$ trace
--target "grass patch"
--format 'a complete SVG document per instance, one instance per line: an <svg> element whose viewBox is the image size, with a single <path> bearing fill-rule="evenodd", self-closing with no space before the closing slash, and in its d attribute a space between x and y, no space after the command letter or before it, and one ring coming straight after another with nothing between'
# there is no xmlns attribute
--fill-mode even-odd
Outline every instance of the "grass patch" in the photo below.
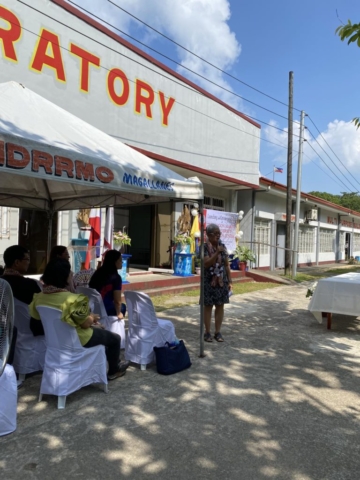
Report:
<svg viewBox="0 0 360 480"><path fill-rule="evenodd" d="M298 273L294 279L298 283L309 281L315 281L321 278L326 278L335 276L350 272L359 273L360 271L360 266L354 266L350 267L344 266L345 267L334 268L327 270L315 271L311 273L313 274ZM287 278L292 279L292 275L281 275Z"/></svg>
<svg viewBox="0 0 360 480"><path fill-rule="evenodd" d="M180 307L186 305L196 304L199 302L200 290L197 289L177 294L164 295L151 297L156 311L159 312L172 308ZM249 293L260 290L278 287L282 285L265 282L240 282L233 284L234 295Z"/></svg>
<svg viewBox="0 0 360 480"><path fill-rule="evenodd" d="M306 274L298 273L294 279L297 283L301 283L302 282L314 280L318 278L317 276ZM293 278L289 275L286 275L287 278Z"/></svg>
<svg viewBox="0 0 360 480"><path fill-rule="evenodd" d="M351 272L358 273L360 272L360 268L357 266L352 266L354 267L346 268L341 268L331 269L324 272L324 276L334 276L339 275L345 273Z"/></svg>

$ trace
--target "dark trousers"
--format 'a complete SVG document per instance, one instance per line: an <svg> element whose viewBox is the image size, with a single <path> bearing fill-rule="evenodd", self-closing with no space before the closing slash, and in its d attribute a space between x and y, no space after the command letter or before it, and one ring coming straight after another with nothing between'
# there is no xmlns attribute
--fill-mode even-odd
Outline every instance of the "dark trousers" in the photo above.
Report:
<svg viewBox="0 0 360 480"><path fill-rule="evenodd" d="M118 371L118 367L120 354L120 340L121 340L119 335L100 328L93 328L93 334L90 340L84 346L84 348L90 348L99 345L104 345L107 359L109 366L108 375L112 375Z"/></svg>
<svg viewBox="0 0 360 480"><path fill-rule="evenodd" d="M17 329L14 325L13 330L12 341L10 347L7 363L10 365L12 365L14 357L15 348L17 335Z"/></svg>

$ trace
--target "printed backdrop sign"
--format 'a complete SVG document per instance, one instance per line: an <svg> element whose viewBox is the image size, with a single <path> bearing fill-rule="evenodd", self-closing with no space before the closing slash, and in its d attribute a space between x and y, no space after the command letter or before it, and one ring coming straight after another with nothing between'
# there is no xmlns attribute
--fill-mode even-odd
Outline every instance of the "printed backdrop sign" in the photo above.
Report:
<svg viewBox="0 0 360 480"><path fill-rule="evenodd" d="M204 209L205 224L204 226L214 223L218 225L220 229L221 233L221 239L228 249L229 253L235 249L236 245L235 235L236 233L236 226L238 217L238 213L234 213L214 210Z"/></svg>

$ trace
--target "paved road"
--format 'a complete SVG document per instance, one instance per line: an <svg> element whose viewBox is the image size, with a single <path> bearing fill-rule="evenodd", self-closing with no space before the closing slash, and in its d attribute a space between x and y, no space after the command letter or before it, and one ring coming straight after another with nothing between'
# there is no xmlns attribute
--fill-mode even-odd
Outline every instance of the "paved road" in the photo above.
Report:
<svg viewBox="0 0 360 480"><path fill-rule="evenodd" d="M161 479L324 480L353 480L359 478L360 438L360 321L353 318L334 316L332 332L321 325L307 312L306 285L291 285L234 297L226 309L226 319L223 330L225 343L206 344L206 358L198 359L199 308L195 305L169 310L162 315L174 321L178 337L185 339L194 365L188 370L169 377L159 376L154 367L142 372L131 366L126 376L111 383L108 396L92 385L69 396L65 410L57 411L55 397L44 396L44 402L37 403L40 375L29 378L19 392L18 429L14 434L0 438L0 475L4 480L19 479Z"/></svg>

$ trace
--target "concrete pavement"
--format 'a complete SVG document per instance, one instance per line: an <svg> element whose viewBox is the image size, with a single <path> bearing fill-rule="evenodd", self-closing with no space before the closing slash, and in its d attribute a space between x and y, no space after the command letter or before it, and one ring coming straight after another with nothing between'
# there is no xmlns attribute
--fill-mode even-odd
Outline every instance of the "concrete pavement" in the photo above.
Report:
<svg viewBox="0 0 360 480"><path fill-rule="evenodd" d="M56 397L44 396L44 402L37 403L41 375L30 377L19 392L17 432L0 439L0 474L2 479L150 479L229 479L260 480L278 479L295 480L353 480L359 478L360 448L360 320L334 315L332 331L328 331L325 324L319 325L307 310L306 285L302 284L234 296L226 309L226 318L222 331L226 342L205 344L207 358L199 359L199 307L195 305L169 310L160 315L174 321L178 338L183 338L188 348L193 364L189 370L167 377L158 375L154 366L143 372L131 366L126 376L109 384L110 393L106 395L93 385L68 396L66 410L56 410Z"/></svg>

